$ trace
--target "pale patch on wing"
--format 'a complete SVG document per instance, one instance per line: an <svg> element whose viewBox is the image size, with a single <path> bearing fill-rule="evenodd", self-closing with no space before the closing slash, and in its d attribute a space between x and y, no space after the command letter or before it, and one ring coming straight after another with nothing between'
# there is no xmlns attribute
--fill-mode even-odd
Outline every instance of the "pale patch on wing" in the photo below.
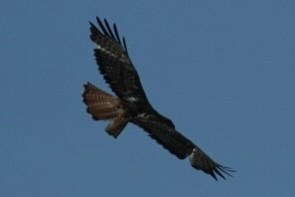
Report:
<svg viewBox="0 0 295 197"><path fill-rule="evenodd" d="M147 113L140 113L142 114L138 114L137 117L140 118L147 118L148 117Z"/></svg>
<svg viewBox="0 0 295 197"><path fill-rule="evenodd" d="M131 96L132 97L128 97L127 100L130 102L137 102L138 100L138 98Z"/></svg>
<svg viewBox="0 0 295 197"><path fill-rule="evenodd" d="M195 163L196 157L195 159L197 152L195 148L193 148L193 150L189 156L189 159L192 164ZM196 165L196 167L197 167L197 166Z"/></svg>
<svg viewBox="0 0 295 197"><path fill-rule="evenodd" d="M126 56L122 55L121 56L120 58L117 54L115 54L111 51L107 49L100 46L101 45L96 45L96 48L105 53L109 55L115 59L118 59L119 57L120 61L121 61L129 64L130 62L130 61Z"/></svg>

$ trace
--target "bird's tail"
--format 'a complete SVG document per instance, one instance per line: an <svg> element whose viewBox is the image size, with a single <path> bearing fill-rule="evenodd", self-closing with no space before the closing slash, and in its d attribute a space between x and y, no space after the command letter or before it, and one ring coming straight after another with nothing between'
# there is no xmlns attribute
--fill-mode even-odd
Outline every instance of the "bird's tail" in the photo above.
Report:
<svg viewBox="0 0 295 197"><path fill-rule="evenodd" d="M105 92L88 82L88 83L84 85L84 89L83 94L82 93L84 103L87 105L87 112L91 115L94 120L107 120L111 121L107 126L105 129L106 132L111 135L115 138L120 134L127 124L128 122L124 108L122 104L118 98L109 94Z"/></svg>

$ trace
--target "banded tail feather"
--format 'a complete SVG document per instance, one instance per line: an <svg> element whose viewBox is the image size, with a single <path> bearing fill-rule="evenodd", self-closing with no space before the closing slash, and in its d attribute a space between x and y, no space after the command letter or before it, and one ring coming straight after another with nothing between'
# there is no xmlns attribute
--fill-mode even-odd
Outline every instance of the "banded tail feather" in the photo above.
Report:
<svg viewBox="0 0 295 197"><path fill-rule="evenodd" d="M111 135L115 138L120 134L127 124L128 123L128 119L126 118L126 114L122 104L118 98L107 93L88 82L88 83L84 85L84 90L82 95L83 97L83 101L87 106L87 112L91 115L94 120L106 120L110 121L110 122L105 129L106 132Z"/></svg>

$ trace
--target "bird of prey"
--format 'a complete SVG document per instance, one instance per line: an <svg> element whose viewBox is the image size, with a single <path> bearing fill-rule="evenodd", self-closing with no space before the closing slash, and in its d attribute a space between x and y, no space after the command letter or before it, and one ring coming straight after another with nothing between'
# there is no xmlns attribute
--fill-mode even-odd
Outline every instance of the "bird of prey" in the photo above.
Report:
<svg viewBox="0 0 295 197"><path fill-rule="evenodd" d="M87 112L91 115L94 120L106 120L110 122L104 130L116 139L128 123L133 123L147 132L150 137L160 144L171 153L180 159L184 159L188 157L193 168L200 170L210 175L217 181L217 174L225 180L225 174L231 176L230 172L235 172L231 168L221 165L213 160L202 150L199 147L176 130L174 123L172 121L155 110L148 100L143 88L138 74L129 56L126 43L125 38L120 38L116 24L110 25L106 19L102 20L97 16L98 27L90 22L90 29L91 33L90 38L96 45L94 52L99 71L116 96L109 94L90 83L85 84L82 96L83 100L87 107Z"/></svg>

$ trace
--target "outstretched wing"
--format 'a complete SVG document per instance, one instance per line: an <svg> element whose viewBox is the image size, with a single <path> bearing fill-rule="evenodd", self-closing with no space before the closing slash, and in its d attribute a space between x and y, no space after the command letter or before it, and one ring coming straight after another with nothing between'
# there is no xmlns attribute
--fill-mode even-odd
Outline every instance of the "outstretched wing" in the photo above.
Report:
<svg viewBox="0 0 295 197"><path fill-rule="evenodd" d="M105 18L103 23L97 16L97 21L100 28L97 28L94 24L90 22L91 28L90 26L91 33L90 37L92 41L96 43L98 47L94 51L94 56L95 54L97 64L98 64L100 73L104 76L105 81L109 84L111 88L120 99L130 102L135 102L148 103L147 98L143 89L138 75L136 70L133 65L128 54L125 38L123 36L123 43L121 40L115 23L112 30L109 24Z"/></svg>
<svg viewBox="0 0 295 197"><path fill-rule="evenodd" d="M136 117L134 123L148 132L149 136L155 140L171 153L178 157L180 159L184 159L187 157L189 157L191 165L196 169L201 170L206 173L210 175L217 180L216 174L225 179L224 173L230 176L230 172L235 172L232 169L221 165L217 163L213 160L204 152L198 147L188 139L180 133L172 126L162 119L162 117L157 114L147 114L140 116Z"/></svg>

